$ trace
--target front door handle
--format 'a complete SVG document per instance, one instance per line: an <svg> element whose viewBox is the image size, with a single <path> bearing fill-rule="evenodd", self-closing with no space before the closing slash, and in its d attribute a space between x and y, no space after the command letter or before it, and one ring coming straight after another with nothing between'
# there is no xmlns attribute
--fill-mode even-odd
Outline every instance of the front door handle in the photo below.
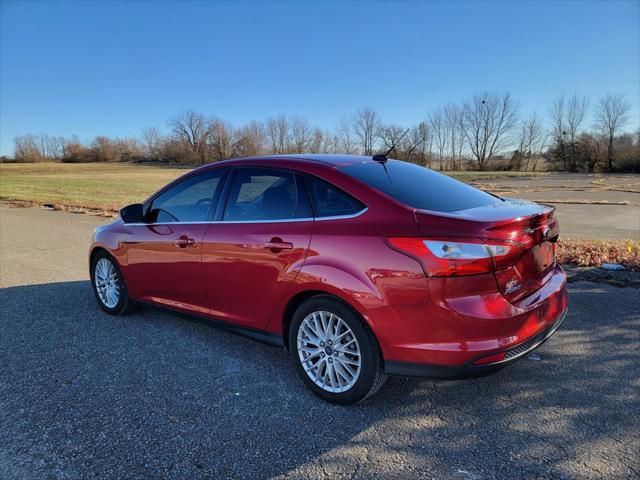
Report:
<svg viewBox="0 0 640 480"><path fill-rule="evenodd" d="M194 239L190 238L185 235L182 235L181 237L173 242L172 243L173 246L181 248L186 248L187 246L191 246L195 245L195 243Z"/></svg>
<svg viewBox="0 0 640 480"><path fill-rule="evenodd" d="M264 244L265 248L272 250L275 254L282 250L288 250L293 249L293 243L289 242L285 242L280 238L276 237L267 242Z"/></svg>

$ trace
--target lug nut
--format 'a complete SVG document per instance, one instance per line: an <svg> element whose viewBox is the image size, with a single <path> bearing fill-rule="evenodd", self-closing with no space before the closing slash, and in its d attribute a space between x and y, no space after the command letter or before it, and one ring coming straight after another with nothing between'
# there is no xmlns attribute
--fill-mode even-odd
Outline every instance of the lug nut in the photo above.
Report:
<svg viewBox="0 0 640 480"><path fill-rule="evenodd" d="M333 363L333 359L331 358L330 357L328 361L330 362L328 363Z"/></svg>

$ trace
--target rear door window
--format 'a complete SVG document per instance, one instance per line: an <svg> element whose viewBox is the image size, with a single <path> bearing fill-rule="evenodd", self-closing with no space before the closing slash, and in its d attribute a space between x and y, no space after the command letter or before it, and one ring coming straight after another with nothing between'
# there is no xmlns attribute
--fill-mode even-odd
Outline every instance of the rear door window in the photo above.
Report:
<svg viewBox="0 0 640 480"><path fill-rule="evenodd" d="M247 168L243 167L235 169L223 218L224 221L243 221L250 222L286 220L311 218L312 214L310 205L299 175L290 171L265 168Z"/></svg>
<svg viewBox="0 0 640 480"><path fill-rule="evenodd" d="M451 212L492 205L500 203L500 199L490 194L445 175L415 164L396 160L389 160L385 163L369 162L350 165L340 168L343 172L379 190L393 198L407 205L418 209L443 212Z"/></svg>

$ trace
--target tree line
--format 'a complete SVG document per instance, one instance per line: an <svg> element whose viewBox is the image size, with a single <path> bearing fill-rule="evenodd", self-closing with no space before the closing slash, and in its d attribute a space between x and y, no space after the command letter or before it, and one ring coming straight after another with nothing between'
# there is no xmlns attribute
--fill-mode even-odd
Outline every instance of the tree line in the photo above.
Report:
<svg viewBox="0 0 640 480"><path fill-rule="evenodd" d="M281 114L263 121L253 121L241 126L235 126L220 118L189 110L169 119L165 133L155 127L144 128L137 138L110 138L99 135L88 145L73 137L28 134L15 137L14 161L29 162L52 160L67 162L151 161L181 164L202 164L230 158L270 154L333 153L371 155L393 149L392 157L442 170L489 169L524 171L540 169L568 171L640 171L640 129L631 134L624 130L630 119L630 105L624 96L610 94L601 98L592 106L589 98L577 94L557 97L543 116L535 112L527 116L519 115L519 105L509 93L493 94L484 92L460 103L449 103L432 110L417 125L409 126L385 122L373 108L365 107L344 117L333 130L316 128L305 117Z"/></svg>

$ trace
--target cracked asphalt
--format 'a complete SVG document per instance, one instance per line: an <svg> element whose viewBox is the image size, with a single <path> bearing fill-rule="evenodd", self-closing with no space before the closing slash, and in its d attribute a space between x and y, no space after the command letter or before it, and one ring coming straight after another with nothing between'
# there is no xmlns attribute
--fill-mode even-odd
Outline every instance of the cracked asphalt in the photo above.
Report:
<svg viewBox="0 0 640 480"><path fill-rule="evenodd" d="M442 478L465 479L526 478L636 478L640 477L640 296L638 290L588 282L570 284L570 311L561 329L532 356L492 376L465 381L446 381L390 379L377 395L355 408L330 405L313 396L298 379L282 351L173 314L145 310L117 319L102 313L95 304L88 280L86 253L91 230L105 219L36 209L0 208L0 479L163 478Z"/></svg>

